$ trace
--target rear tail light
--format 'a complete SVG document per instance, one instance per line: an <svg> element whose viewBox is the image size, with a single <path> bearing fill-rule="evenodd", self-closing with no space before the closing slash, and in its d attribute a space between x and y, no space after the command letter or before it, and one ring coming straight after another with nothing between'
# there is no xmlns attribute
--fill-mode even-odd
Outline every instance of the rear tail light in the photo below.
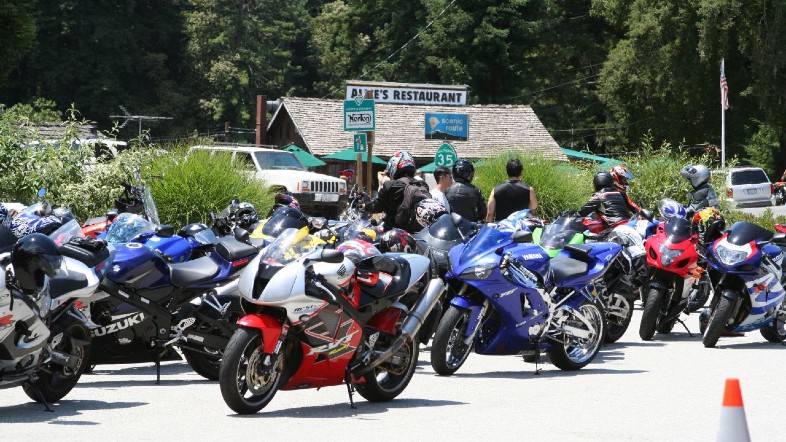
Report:
<svg viewBox="0 0 786 442"><path fill-rule="evenodd" d="M770 185L771 189L771 195L775 193L775 188L774 184L772 184Z"/></svg>
<svg viewBox="0 0 786 442"><path fill-rule="evenodd" d="M732 198L733 196L733 189L731 188L727 188L726 191L726 195L728 198Z"/></svg>

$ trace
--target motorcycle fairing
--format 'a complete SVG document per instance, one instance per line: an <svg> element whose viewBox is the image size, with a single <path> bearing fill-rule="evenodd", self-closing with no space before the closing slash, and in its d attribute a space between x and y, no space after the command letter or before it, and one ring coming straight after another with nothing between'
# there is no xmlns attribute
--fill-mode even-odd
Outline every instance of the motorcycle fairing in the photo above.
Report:
<svg viewBox="0 0 786 442"><path fill-rule="evenodd" d="M282 324L278 319L265 315L253 313L254 314L248 314L240 318L237 322L238 326L258 329L262 334L264 353L273 353L282 332Z"/></svg>

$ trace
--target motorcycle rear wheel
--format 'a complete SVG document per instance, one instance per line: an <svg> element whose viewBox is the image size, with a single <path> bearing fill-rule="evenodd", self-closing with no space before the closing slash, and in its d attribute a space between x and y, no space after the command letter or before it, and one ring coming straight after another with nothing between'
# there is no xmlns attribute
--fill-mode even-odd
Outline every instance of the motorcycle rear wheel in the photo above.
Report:
<svg viewBox="0 0 786 442"><path fill-rule="evenodd" d="M452 375L461 367L468 357L472 350L472 345L467 345L463 343L463 338L469 322L469 313L465 310L460 309L454 306L450 306L443 316L438 325L432 342L431 353L431 363L433 368L438 375L447 376Z"/></svg>
<svg viewBox="0 0 786 442"><path fill-rule="evenodd" d="M391 360L401 358L402 362L392 366L387 366L390 362L384 363L377 367L370 373L364 376L365 382L355 386L358 393L367 400L371 402L386 402L392 400L402 393L413 377L417 365L419 350L419 343L416 336L412 341L406 342L399 351L395 353Z"/></svg>
<svg viewBox="0 0 786 442"><path fill-rule="evenodd" d="M647 341L651 340L655 333L657 324L660 317L660 311L662 302L665 295L664 291L655 288L651 288L648 293L644 306L640 326L639 334L642 340Z"/></svg>
<svg viewBox="0 0 786 442"><path fill-rule="evenodd" d="M585 301L579 308L580 312L592 323L595 331L586 342L569 338L565 335L564 339L570 339L570 343L555 342L547 352L550 360L555 366L563 370L577 370L582 368L591 362L597 355L604 340L605 330L605 316L600 306L596 302ZM584 324L577 319L573 325L581 328Z"/></svg>
<svg viewBox="0 0 786 442"><path fill-rule="evenodd" d="M259 367L263 353L261 332L257 330L242 328L236 331L230 340L225 350L219 375L219 383L222 396L228 406L238 414L253 414L265 407L273 398L280 387L282 376L280 371L273 369L272 373L262 373Z"/></svg>
<svg viewBox="0 0 786 442"><path fill-rule="evenodd" d="M193 369L194 372L208 380L215 381L219 379L221 360L221 356L219 355L213 356L186 348L181 348L184 357L189 366Z"/></svg>
<svg viewBox="0 0 786 442"><path fill-rule="evenodd" d="M786 316L782 315L777 315L773 320L773 325L762 328L760 331L761 334L767 341L775 343L782 343L786 338Z"/></svg>
<svg viewBox="0 0 786 442"><path fill-rule="evenodd" d="M606 319L607 323L606 334L604 340L605 343L613 343L620 339L626 332L630 324L633 314L633 302L619 293L611 293L610 298L609 305L606 309Z"/></svg>
<svg viewBox="0 0 786 442"><path fill-rule="evenodd" d="M728 297L721 296L711 313L702 341L704 346L708 348L711 348L715 346L721 334L726 328L727 323L732 313L734 302L727 298Z"/></svg>
<svg viewBox="0 0 786 442"><path fill-rule="evenodd" d="M43 365L37 374L37 378L23 385L23 389L26 395L34 401L51 403L56 402L63 398L74 388L81 376L88 367L87 362L90 358L91 345L90 332L80 323L74 320L62 328L63 337L60 343L53 350L78 358L77 367L69 368L51 361ZM53 329L53 336L61 332Z"/></svg>
<svg viewBox="0 0 786 442"><path fill-rule="evenodd" d="M198 309L201 314L213 319L223 321L229 329L229 334L211 323L197 318L197 322L192 326L194 330L204 333L231 338L231 335L237 327L236 322L243 314L239 304L239 299L235 296L219 296L217 301L222 304L226 301L230 302L230 309L225 313L223 318L219 318L219 312L214 308L203 303ZM199 375L211 381L215 381L219 379L220 366L224 348L213 348L205 346L200 348L203 352L185 347L181 347L182 353L190 367Z"/></svg>

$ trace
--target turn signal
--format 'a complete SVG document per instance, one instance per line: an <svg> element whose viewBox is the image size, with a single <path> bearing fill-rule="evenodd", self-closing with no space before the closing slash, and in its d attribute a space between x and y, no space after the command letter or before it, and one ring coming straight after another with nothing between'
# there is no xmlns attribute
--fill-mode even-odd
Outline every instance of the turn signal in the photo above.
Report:
<svg viewBox="0 0 786 442"><path fill-rule="evenodd" d="M691 274L692 277L698 279L700 279L701 275L703 274L705 270L701 267L698 267L692 271Z"/></svg>

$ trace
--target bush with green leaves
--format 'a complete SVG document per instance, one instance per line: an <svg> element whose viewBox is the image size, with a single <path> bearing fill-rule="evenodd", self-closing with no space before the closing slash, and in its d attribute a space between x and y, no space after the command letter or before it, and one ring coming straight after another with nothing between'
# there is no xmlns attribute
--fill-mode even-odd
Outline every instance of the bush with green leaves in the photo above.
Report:
<svg viewBox="0 0 786 442"><path fill-rule="evenodd" d="M201 150L188 152L186 145L170 147L169 153L155 158L143 172L147 177L162 223L181 226L191 222L199 222L210 223L210 212L218 213L226 207L232 199L249 202L255 206L260 216L264 216L273 205L273 191L261 181L254 179L252 175L241 172L241 168L234 164L231 153L212 152Z"/></svg>

